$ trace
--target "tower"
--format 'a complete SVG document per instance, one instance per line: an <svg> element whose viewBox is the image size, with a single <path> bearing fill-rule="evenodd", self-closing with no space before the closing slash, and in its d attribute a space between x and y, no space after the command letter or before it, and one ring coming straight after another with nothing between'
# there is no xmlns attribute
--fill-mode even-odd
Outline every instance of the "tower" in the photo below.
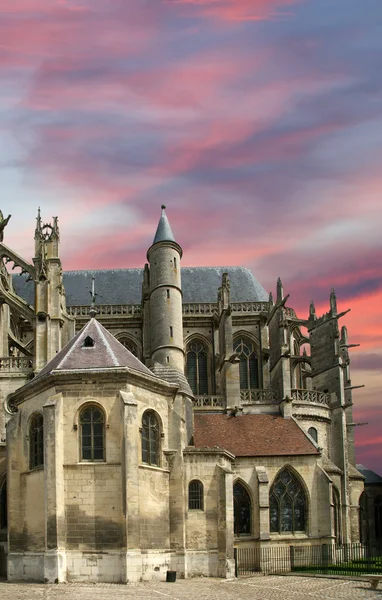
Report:
<svg viewBox="0 0 382 600"><path fill-rule="evenodd" d="M149 292L151 349L151 363L158 362L163 365L171 366L184 374L184 360L182 314L182 298L180 264L182 256L182 249L175 240L165 210L166 206L162 205L162 212L153 242L147 253L147 257L150 266L149 277Z"/></svg>

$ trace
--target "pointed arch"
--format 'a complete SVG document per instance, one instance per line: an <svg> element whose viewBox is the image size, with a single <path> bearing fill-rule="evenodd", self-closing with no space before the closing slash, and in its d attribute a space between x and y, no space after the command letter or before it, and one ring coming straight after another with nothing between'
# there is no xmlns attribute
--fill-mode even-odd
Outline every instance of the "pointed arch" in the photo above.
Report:
<svg viewBox="0 0 382 600"><path fill-rule="evenodd" d="M141 357L141 348L138 340L128 333L126 332L121 332L115 335L115 336L118 341L135 356L140 359Z"/></svg>
<svg viewBox="0 0 382 600"><path fill-rule="evenodd" d="M236 353L240 361L239 369L240 375L240 389L255 389L259 388L260 377L258 352L256 340L246 332L239 332L234 336L233 349Z"/></svg>
<svg viewBox="0 0 382 600"><path fill-rule="evenodd" d="M160 466L161 450L161 435L162 429L159 415L154 411L150 409L144 412L142 416L141 437L141 451L142 463L143 463L153 466Z"/></svg>
<svg viewBox="0 0 382 600"><path fill-rule="evenodd" d="M274 533L284 534L308 531L307 530L308 497L304 483L299 474L289 465L282 468L276 476L270 490L269 511L270 509L270 532Z"/></svg>
<svg viewBox="0 0 382 600"><path fill-rule="evenodd" d="M247 535L251 535L252 531L252 501L250 492L245 483L241 480L236 480L233 487L234 513L234 533L236 536Z"/></svg>
<svg viewBox="0 0 382 600"><path fill-rule="evenodd" d="M189 384L195 396L209 395L210 391L210 372L211 352L207 340L200 336L192 336L187 340L185 353L186 365L186 376Z"/></svg>
<svg viewBox="0 0 382 600"><path fill-rule="evenodd" d="M336 543L341 543L341 507L340 494L338 489L332 484L332 496L333 516L333 520L334 534Z"/></svg>

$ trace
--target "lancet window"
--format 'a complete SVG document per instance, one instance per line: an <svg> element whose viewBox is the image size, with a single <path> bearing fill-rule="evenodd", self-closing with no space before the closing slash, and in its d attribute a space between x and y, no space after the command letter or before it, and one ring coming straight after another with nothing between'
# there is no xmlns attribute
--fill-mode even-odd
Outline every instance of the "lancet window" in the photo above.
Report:
<svg viewBox="0 0 382 600"><path fill-rule="evenodd" d="M207 395L209 390L208 389L208 354L206 346L200 340L196 340L189 343L186 350L186 367L187 379L192 390L195 395Z"/></svg>
<svg viewBox="0 0 382 600"><path fill-rule="evenodd" d="M245 535L250 535L252 528L252 505L250 496L247 490L240 482L236 482L233 489L234 507L234 532L236 536Z"/></svg>
<svg viewBox="0 0 382 600"><path fill-rule="evenodd" d="M156 466L160 466L160 428L158 419L156 415L153 411L147 411L143 414L142 421L141 435L142 449L142 462L151 465Z"/></svg>
<svg viewBox="0 0 382 600"><path fill-rule="evenodd" d="M44 439L43 416L39 413L37 413L32 416L29 427L29 462L30 470L44 465Z"/></svg>
<svg viewBox="0 0 382 600"><path fill-rule="evenodd" d="M255 389L259 387L259 364L257 355L255 350L255 346L253 342L247 338L241 337L234 341L234 350L237 354L240 360L239 371L240 369L240 389Z"/></svg>
<svg viewBox="0 0 382 600"><path fill-rule="evenodd" d="M316 428L312 427L311 426L308 430L308 433L313 440L317 443L318 441L318 433Z"/></svg>
<svg viewBox="0 0 382 600"><path fill-rule="evenodd" d="M306 497L303 489L297 478L291 473L289 469L283 469L276 478L270 493L270 531L274 533L278 533L282 534L287 533L304 532L306 529L306 520L307 506Z"/></svg>

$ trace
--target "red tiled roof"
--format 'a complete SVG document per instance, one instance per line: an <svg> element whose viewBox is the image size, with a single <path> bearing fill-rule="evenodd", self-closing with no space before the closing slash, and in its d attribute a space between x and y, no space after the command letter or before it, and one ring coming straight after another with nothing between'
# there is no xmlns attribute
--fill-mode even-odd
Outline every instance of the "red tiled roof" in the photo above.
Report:
<svg viewBox="0 0 382 600"><path fill-rule="evenodd" d="M232 416L224 414L207 414L195 413L194 418L195 429L194 434L194 447L203 448L221 447L227 450L236 456L263 456L319 454L317 449L299 427L293 419L289 418L285 419L279 415L255 414L248 414L237 416Z"/></svg>

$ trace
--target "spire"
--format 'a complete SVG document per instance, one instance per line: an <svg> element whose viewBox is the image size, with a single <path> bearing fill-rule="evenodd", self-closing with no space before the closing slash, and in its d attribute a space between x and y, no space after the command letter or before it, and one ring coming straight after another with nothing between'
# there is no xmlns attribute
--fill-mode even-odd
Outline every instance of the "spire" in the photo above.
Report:
<svg viewBox="0 0 382 600"><path fill-rule="evenodd" d="M316 314L315 305L313 300L311 300L310 303L309 311L310 317L316 318Z"/></svg>
<svg viewBox="0 0 382 600"><path fill-rule="evenodd" d="M93 274L92 279L92 284L91 289L89 292L91 296L91 304L89 312L89 317L93 318L97 315L96 304L96 298L98 295L96 291L95 290L95 277Z"/></svg>
<svg viewBox="0 0 382 600"><path fill-rule="evenodd" d="M280 303L284 298L282 282L280 276L277 280L277 302Z"/></svg>
<svg viewBox="0 0 382 600"><path fill-rule="evenodd" d="M36 224L35 235L35 239L38 238L40 238L42 234L42 230L41 211L39 206L38 211L37 217L36 219L37 223Z"/></svg>
<svg viewBox="0 0 382 600"><path fill-rule="evenodd" d="M337 313L337 307L336 296L334 288L332 288L330 296L330 308L332 315L336 315Z"/></svg>
<svg viewBox="0 0 382 600"><path fill-rule="evenodd" d="M170 241L176 243L165 211L166 209L165 205L161 205L162 213L158 225L154 239L153 244L164 241Z"/></svg>

